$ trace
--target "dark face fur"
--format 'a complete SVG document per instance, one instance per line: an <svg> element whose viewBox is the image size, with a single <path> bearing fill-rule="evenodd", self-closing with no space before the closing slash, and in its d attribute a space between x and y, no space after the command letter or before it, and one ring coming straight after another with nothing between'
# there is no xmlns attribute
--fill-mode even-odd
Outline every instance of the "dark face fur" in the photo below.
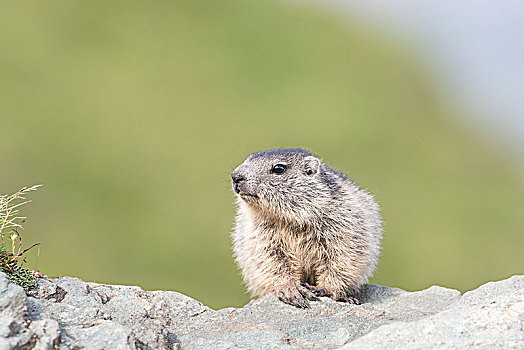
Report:
<svg viewBox="0 0 524 350"><path fill-rule="evenodd" d="M264 212L293 219L306 219L320 208L312 207L313 198L326 195L329 191L317 177L322 170L321 162L305 149L279 149L254 153L249 156L232 174L232 187L239 198L256 210L260 210Z"/></svg>

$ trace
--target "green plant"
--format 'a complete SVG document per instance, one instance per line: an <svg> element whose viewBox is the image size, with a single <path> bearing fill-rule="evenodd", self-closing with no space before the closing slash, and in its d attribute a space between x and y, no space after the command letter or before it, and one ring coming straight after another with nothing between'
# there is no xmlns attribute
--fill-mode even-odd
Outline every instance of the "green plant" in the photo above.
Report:
<svg viewBox="0 0 524 350"><path fill-rule="evenodd" d="M35 272L22 266L25 262L24 254L31 249L42 243L36 243L22 250L22 238L19 231L23 229L23 224L25 221L25 217L19 215L19 208L30 201L23 196L29 192L37 189L42 185L35 185L31 187L24 187L14 194L8 195L0 195L0 236L2 240L2 244L0 247L0 270L5 273L10 281L19 285L27 291L36 286ZM7 238L10 241L11 251L7 250L4 243Z"/></svg>

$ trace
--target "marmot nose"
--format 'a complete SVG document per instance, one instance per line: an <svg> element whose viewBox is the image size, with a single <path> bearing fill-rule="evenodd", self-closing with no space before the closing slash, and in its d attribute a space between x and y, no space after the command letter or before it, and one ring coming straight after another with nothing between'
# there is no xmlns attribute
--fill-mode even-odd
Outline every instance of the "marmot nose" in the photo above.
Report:
<svg viewBox="0 0 524 350"><path fill-rule="evenodd" d="M231 174L232 181L236 184L240 183L240 182L245 180L244 176L243 176L235 172Z"/></svg>

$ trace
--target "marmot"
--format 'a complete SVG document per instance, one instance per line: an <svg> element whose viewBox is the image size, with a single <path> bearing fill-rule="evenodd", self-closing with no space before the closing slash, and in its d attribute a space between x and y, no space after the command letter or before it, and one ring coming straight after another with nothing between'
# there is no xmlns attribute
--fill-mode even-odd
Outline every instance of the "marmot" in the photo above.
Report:
<svg viewBox="0 0 524 350"><path fill-rule="evenodd" d="M251 154L232 174L232 187L237 196L238 207L235 226L232 234L235 258L240 268L249 291L257 296L273 293L282 301L300 308L309 308L308 300L319 300L319 296L327 296L335 300L359 304L354 295L372 274L379 256L382 225L378 206L371 195L356 185L343 174L329 167L306 149L276 149Z"/></svg>

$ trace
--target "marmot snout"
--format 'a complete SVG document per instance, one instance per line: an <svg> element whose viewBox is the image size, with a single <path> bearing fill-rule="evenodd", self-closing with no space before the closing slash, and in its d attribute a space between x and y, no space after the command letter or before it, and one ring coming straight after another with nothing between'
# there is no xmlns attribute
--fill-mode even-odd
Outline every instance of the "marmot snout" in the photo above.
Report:
<svg viewBox="0 0 524 350"><path fill-rule="evenodd" d="M357 303L354 294L373 272L379 256L382 227L378 206L371 195L360 188L345 176L329 167L305 149L277 149L251 154L232 174L232 187L237 196L238 209L233 237L235 256L249 290L256 295L274 293L283 302L303 308L309 307L308 300L319 300L318 296L328 296L338 301Z"/></svg>

